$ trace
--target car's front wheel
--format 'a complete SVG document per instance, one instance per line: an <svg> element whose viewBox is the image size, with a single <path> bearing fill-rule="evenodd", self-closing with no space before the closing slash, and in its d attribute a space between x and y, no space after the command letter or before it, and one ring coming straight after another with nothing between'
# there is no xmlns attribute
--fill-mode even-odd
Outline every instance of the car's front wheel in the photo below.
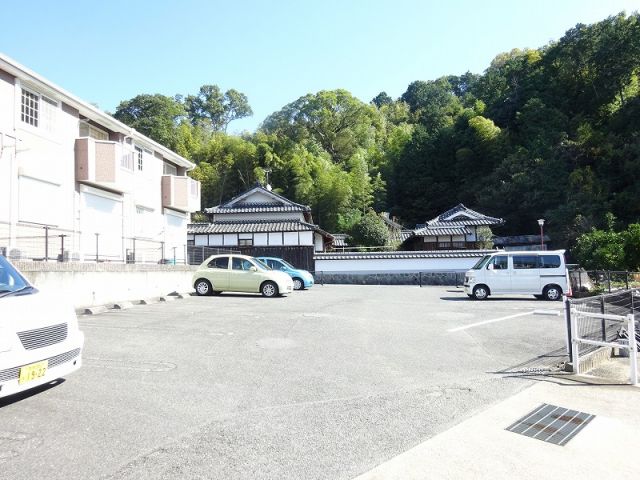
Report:
<svg viewBox="0 0 640 480"><path fill-rule="evenodd" d="M207 296L212 294L212 286L210 282L208 280L204 279L198 279L195 283L195 285L194 285L197 295L202 296Z"/></svg>
<svg viewBox="0 0 640 480"><path fill-rule="evenodd" d="M294 278L293 281L294 290L302 290L304 289L304 285L303 281L299 278Z"/></svg>
<svg viewBox="0 0 640 480"><path fill-rule="evenodd" d="M261 287L261 292L264 297L274 297L278 295L278 288L277 286L274 282L268 281L264 283L263 283Z"/></svg>
<svg viewBox="0 0 640 480"><path fill-rule="evenodd" d="M477 300L485 300L489 295L489 288L484 285L477 285L473 290L473 298Z"/></svg>

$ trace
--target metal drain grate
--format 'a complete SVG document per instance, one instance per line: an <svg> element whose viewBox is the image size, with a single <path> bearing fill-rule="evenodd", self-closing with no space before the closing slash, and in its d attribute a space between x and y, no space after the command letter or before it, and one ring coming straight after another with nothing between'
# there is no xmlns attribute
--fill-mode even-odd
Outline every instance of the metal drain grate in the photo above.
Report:
<svg viewBox="0 0 640 480"><path fill-rule="evenodd" d="M590 414L553 405L543 404L541 406L529 413L507 428L506 430L557 445L563 446L590 422L596 416Z"/></svg>

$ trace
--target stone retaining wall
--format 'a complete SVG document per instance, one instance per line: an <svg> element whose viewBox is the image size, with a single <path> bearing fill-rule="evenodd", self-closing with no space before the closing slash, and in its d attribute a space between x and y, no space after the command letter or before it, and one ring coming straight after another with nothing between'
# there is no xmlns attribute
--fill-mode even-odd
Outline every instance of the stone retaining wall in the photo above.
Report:
<svg viewBox="0 0 640 480"><path fill-rule="evenodd" d="M327 272L316 272L314 274L316 283L339 284L383 285L462 285L464 278L464 272L433 272L393 273L349 273Z"/></svg>

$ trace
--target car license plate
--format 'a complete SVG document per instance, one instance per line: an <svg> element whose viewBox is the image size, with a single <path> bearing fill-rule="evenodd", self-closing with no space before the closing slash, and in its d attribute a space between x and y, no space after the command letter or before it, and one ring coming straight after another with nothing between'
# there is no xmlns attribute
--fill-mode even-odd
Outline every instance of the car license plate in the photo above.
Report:
<svg viewBox="0 0 640 480"><path fill-rule="evenodd" d="M43 377L46 373L48 366L48 359L43 361L37 362L32 364L26 365L20 368L19 372L19 376L18 383L23 384L37 379Z"/></svg>

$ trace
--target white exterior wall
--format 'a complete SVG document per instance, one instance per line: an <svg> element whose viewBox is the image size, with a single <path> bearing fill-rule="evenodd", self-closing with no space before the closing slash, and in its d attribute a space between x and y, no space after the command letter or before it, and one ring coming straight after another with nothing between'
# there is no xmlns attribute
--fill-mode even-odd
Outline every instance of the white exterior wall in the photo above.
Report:
<svg viewBox="0 0 640 480"><path fill-rule="evenodd" d="M369 259L333 260L326 260L316 257L315 264L316 271L343 273L405 273L439 271L446 271L450 272L455 271L461 272L469 270L477 261L481 257L458 258L411 258L403 259L399 258L391 259Z"/></svg>
<svg viewBox="0 0 640 480"><path fill-rule="evenodd" d="M323 238L320 234L314 233L314 250L317 252L322 252L324 249L324 242Z"/></svg>
<svg viewBox="0 0 640 480"><path fill-rule="evenodd" d="M173 259L175 254L176 261L182 262L185 258L186 230L190 215L168 209L164 209L164 214L165 224L164 228L165 234L165 257L169 259Z"/></svg>
<svg viewBox="0 0 640 480"><path fill-rule="evenodd" d="M227 246L237 246L238 244L238 235L236 234L225 234L223 235L224 239L224 245Z"/></svg>
<svg viewBox="0 0 640 480"><path fill-rule="evenodd" d="M254 246L267 246L268 244L268 234L266 233L255 233L254 236Z"/></svg>
<svg viewBox="0 0 640 480"><path fill-rule="evenodd" d="M282 232L276 232L274 233L270 233L268 234L268 238L269 246L282 246L283 244L283 236Z"/></svg>
<svg viewBox="0 0 640 480"><path fill-rule="evenodd" d="M306 246L310 246L314 245L314 232L310 231L309 231L300 232L299 238L300 240L300 245Z"/></svg>
<svg viewBox="0 0 640 480"><path fill-rule="evenodd" d="M298 232L284 232L284 245L289 246L298 246L299 244L299 239Z"/></svg>

